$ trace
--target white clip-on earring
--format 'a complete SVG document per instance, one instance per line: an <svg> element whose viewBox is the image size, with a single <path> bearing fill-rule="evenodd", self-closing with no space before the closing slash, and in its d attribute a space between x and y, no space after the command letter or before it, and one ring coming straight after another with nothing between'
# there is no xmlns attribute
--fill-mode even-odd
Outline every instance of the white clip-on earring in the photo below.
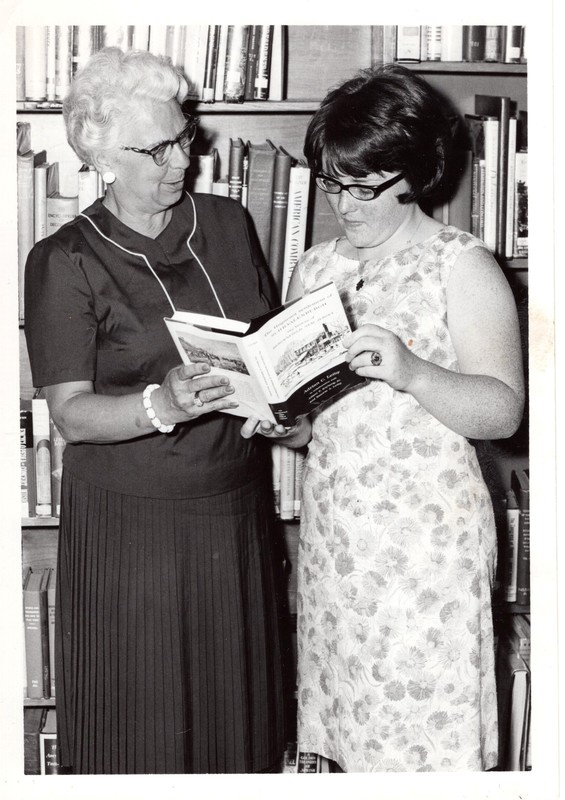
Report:
<svg viewBox="0 0 565 800"><path fill-rule="evenodd" d="M116 174L109 170L103 173L102 176L104 183L108 185L114 183L116 179Z"/></svg>

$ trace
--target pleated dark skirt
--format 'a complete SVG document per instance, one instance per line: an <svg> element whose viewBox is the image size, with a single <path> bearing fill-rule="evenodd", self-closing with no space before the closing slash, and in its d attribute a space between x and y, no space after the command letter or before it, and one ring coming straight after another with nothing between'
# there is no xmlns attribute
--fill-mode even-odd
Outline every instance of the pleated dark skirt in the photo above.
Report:
<svg viewBox="0 0 565 800"><path fill-rule="evenodd" d="M189 500L167 500L130 497L97 488L65 473L63 477L64 502L60 530L56 618L56 697L61 763L70 772L106 774L147 773L248 773L267 769L281 756L284 740L283 696L270 505L264 486L257 481L231 493Z"/></svg>

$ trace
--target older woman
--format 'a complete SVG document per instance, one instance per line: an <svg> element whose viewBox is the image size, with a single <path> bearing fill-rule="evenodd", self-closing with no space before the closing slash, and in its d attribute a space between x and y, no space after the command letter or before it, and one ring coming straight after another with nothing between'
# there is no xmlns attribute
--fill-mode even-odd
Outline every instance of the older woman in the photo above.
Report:
<svg viewBox="0 0 565 800"><path fill-rule="evenodd" d="M436 187L444 172L450 132L441 105L425 82L399 66L365 72L330 92L309 124L304 153L342 229L342 237L314 246L295 268L290 295L296 296L334 280L355 329L346 342L350 367L369 381L316 412L304 476L298 572L299 747L333 758L344 771L440 771L489 769L497 764L497 720L491 601L496 554L496 536L491 502L470 440L510 437L522 419L524 388L517 316L511 291L494 258L477 238L426 216L417 203ZM294 446L308 442L311 422L304 420L290 435L263 422L259 431Z"/></svg>
<svg viewBox="0 0 565 800"><path fill-rule="evenodd" d="M177 308L247 320L269 309L265 273L252 246L241 205L222 197L185 194L183 184L198 120L182 114L187 82L166 58L109 48L94 56L74 80L63 109L70 144L81 160L96 167L107 184L106 194L58 232L37 244L30 254L26 275L26 333L35 387L44 387L51 415L66 440L57 578L56 696L62 766L73 773L149 773L250 772L267 770L280 756L284 739L279 646L268 483L268 451L241 436L238 418L218 411L236 406L231 385L210 375L206 364L182 366L163 319Z"/></svg>

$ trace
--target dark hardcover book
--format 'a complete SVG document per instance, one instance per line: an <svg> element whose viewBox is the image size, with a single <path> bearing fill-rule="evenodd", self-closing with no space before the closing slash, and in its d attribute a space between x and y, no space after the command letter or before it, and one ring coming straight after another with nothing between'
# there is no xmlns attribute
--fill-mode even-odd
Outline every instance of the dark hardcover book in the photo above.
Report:
<svg viewBox="0 0 565 800"><path fill-rule="evenodd" d="M32 413L30 400L20 400L20 458L21 480L21 514L24 518L36 516L36 491L35 460L33 443Z"/></svg>
<svg viewBox="0 0 565 800"><path fill-rule="evenodd" d="M530 602L530 491L528 470L522 469L512 470L511 479L511 487L517 498L520 511L518 537L517 569L516 586L516 603L527 606Z"/></svg>
<svg viewBox="0 0 565 800"><path fill-rule="evenodd" d="M243 164L245 153L245 147L242 138L230 138L228 173L228 196L231 198L241 202L242 198L243 168Z"/></svg>
<svg viewBox="0 0 565 800"><path fill-rule="evenodd" d="M485 55L486 33L486 26L478 25L463 25L463 60L469 62L483 62Z"/></svg>
<svg viewBox="0 0 565 800"><path fill-rule="evenodd" d="M271 211L271 231L269 251L269 266L275 280L280 296L282 292L287 213L288 209L290 171L292 163L292 157L280 146L276 151Z"/></svg>
<svg viewBox="0 0 565 800"><path fill-rule="evenodd" d="M498 128L498 165L497 198L496 247L496 252L503 257L513 255L506 252L507 200L507 193L509 162L509 123L512 110L512 103L509 97L501 96L477 94L475 98L475 114L498 118L499 123Z"/></svg>
<svg viewBox="0 0 565 800"><path fill-rule="evenodd" d="M269 252L271 229L271 212L274 178L276 149L271 141L267 140L263 143L257 143L247 142L247 154L249 159L248 174L247 208L254 225L261 248L266 261L269 257Z"/></svg>
<svg viewBox="0 0 565 800"><path fill-rule="evenodd" d="M24 709L24 774L29 775L37 775L41 774L39 736L45 720L47 709L43 707L29 707Z"/></svg>
<svg viewBox="0 0 565 800"><path fill-rule="evenodd" d="M319 759L317 754L315 753L304 751L298 751L297 773L316 773L320 771L319 766Z"/></svg>
<svg viewBox="0 0 565 800"><path fill-rule="evenodd" d="M57 730L56 713L55 709L49 708L47 712L43 726L39 736L40 750L40 766L42 775L50 775L59 773L59 762L58 751Z"/></svg>
<svg viewBox="0 0 565 800"><path fill-rule="evenodd" d="M49 573L49 569L42 569L37 571L31 571L27 577L23 592L26 670L27 696L31 699L39 699L50 698L51 694L49 659L49 646L47 584Z"/></svg>
<svg viewBox="0 0 565 800"><path fill-rule="evenodd" d="M224 101L230 103L240 103L244 102L247 64L249 25L229 25L228 29L224 81Z"/></svg>
<svg viewBox="0 0 565 800"><path fill-rule="evenodd" d="M218 70L219 47L221 27L220 25L209 25L208 31L206 55L203 84L202 97L203 102L214 102L215 96L216 79Z"/></svg>
<svg viewBox="0 0 565 800"><path fill-rule="evenodd" d="M249 27L247 51L246 76L245 79L244 100L249 101L254 99L255 82L257 73L259 50L259 42L261 33L262 25L251 25Z"/></svg>
<svg viewBox="0 0 565 800"><path fill-rule="evenodd" d="M254 85L254 100L266 100L270 97L271 69L274 29L274 25L265 25L261 27L259 39L258 48L257 67Z"/></svg>

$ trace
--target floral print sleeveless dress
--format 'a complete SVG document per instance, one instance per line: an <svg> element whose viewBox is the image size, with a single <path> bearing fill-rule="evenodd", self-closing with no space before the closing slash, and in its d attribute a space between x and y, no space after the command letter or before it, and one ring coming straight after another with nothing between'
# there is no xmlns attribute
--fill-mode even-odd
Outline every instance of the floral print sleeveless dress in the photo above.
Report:
<svg viewBox="0 0 565 800"><path fill-rule="evenodd" d="M491 602L496 556L496 536L491 502L473 448L465 438L451 431L424 410L412 396L374 379L322 407L314 417L314 433L305 465L298 565L299 747L333 758L345 772L484 770L497 764L497 718ZM331 280L336 283L353 327L373 322L391 330L419 356L448 369L457 370L457 360L447 326L446 289L451 269L460 253L483 244L469 234L447 226L423 241L384 259L360 263L337 254L335 240L312 247L298 265L306 292Z"/></svg>

